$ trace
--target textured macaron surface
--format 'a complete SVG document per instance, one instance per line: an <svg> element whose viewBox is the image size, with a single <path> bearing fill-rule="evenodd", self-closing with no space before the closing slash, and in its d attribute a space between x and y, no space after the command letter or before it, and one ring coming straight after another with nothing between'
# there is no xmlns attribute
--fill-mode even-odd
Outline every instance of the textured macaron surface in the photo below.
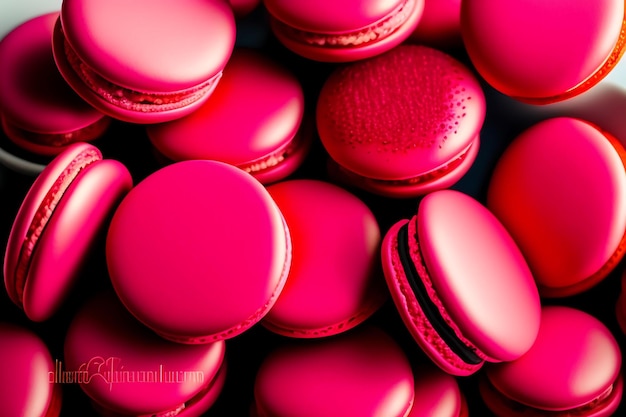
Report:
<svg viewBox="0 0 626 417"><path fill-rule="evenodd" d="M624 39L623 25L625 8L623 0L575 1L568 0L547 2L540 0L503 0L471 1L461 3L461 27L464 44L474 66L485 80L502 93L512 96L531 100L557 97L573 89L591 77L590 86L606 75L623 53ZM601 72L595 73L604 66Z"/></svg>
<svg viewBox="0 0 626 417"><path fill-rule="evenodd" d="M626 232L626 171L624 163L626 153L622 145L595 126L579 119L560 117L546 120L533 125L515 138L497 163L488 186L487 205L507 228L521 249L542 292L548 290L557 295L560 289L582 284L593 275L604 276L615 266L624 253L622 241Z"/></svg>
<svg viewBox="0 0 626 417"><path fill-rule="evenodd" d="M479 83L467 67L449 55L429 47L414 45L403 45L376 57L337 68L325 82L318 97L316 113L319 136L330 157L346 169L364 177L383 180L407 180L438 169L447 165L465 153L470 146L474 146L485 116L485 99Z"/></svg>
<svg viewBox="0 0 626 417"><path fill-rule="evenodd" d="M138 319L161 334L182 341L207 341L235 336L259 321L274 303L284 284L290 264L291 242L281 213L265 188L249 174L231 165L217 161L195 160L175 163L152 173L132 189L115 212L108 231L106 243L106 258L113 286L124 303Z"/></svg>

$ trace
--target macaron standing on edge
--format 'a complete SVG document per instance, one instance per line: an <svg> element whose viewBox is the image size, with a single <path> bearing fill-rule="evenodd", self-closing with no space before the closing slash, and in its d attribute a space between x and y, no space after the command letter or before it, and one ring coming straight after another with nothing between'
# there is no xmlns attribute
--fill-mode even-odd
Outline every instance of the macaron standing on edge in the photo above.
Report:
<svg viewBox="0 0 626 417"><path fill-rule="evenodd" d="M474 374L487 362L510 361L523 355L531 346L538 332L540 317L540 301L538 291L529 268L519 249L504 227L487 208L471 197L456 190L438 190L423 197L418 206L416 215L409 220L398 221L386 232L382 245L382 265L392 298L402 320L419 346L436 365L450 374L464 376Z"/></svg>
<svg viewBox="0 0 626 417"><path fill-rule="evenodd" d="M218 83L235 43L235 22L230 2L223 0L186 0L174 2L167 0L136 0L131 3L121 0L65 0L53 36L53 53L58 68L70 86L91 105L114 118L133 123L154 123L172 120L192 112L208 99ZM112 26L124 30L111 30Z"/></svg>
<svg viewBox="0 0 626 417"><path fill-rule="evenodd" d="M387 197L405 198L417 196L453 185L469 170L476 158L480 143L480 133L485 117L485 99L481 86L468 67L448 54L426 46L405 44L371 59L349 64L336 69L324 82L317 101L316 114L317 127L320 139L329 156L329 176L336 181Z"/></svg>
<svg viewBox="0 0 626 417"><path fill-rule="evenodd" d="M78 142L70 145L48 165L35 180L25 197L17 213L8 238L3 267L5 287L10 299L21 308L29 319L39 322L50 318L61 305L79 274L88 252L93 246L94 241L105 226L111 213L132 185L132 177L126 167L118 161L103 158L99 149L92 145Z"/></svg>

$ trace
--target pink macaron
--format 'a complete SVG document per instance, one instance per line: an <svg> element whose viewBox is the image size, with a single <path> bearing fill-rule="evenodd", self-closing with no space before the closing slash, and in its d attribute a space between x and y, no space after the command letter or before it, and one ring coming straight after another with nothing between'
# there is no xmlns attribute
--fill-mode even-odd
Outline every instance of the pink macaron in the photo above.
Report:
<svg viewBox="0 0 626 417"><path fill-rule="evenodd" d="M54 61L51 43L53 29L58 16L57 11L33 18L23 23L10 32L0 43L0 112L2 119L2 128L9 139L22 149L39 155L55 155L61 152L68 144L79 141L91 141L101 136L107 129L110 119L89 105L74 92L60 75Z"/></svg>
<svg viewBox="0 0 626 417"><path fill-rule="evenodd" d="M532 271L541 295L548 297L562 297L580 293L594 286L610 273L624 256L626 227L626 151L619 141L593 124L577 118L559 117L539 122L526 129L513 140L498 160L488 184L487 205L509 231L522 251Z"/></svg>
<svg viewBox="0 0 626 417"><path fill-rule="evenodd" d="M102 154L95 146L85 143L75 143L70 145L49 164L34 181L18 211L11 229L4 258L4 284L10 299L23 310L28 318L34 321L44 321L54 314L70 290L95 240L104 229L112 211L132 186L132 177L126 167L118 161L103 158Z"/></svg>
<svg viewBox="0 0 626 417"><path fill-rule="evenodd" d="M587 417L607 417L616 415L623 394L622 357L619 345L610 331L600 320L581 310L563 306L547 306L543 308L540 328L537 338L531 349L519 359L508 363L494 364L486 368L480 384L480 393L485 403L497 416L506 417L574 416Z"/></svg>
<svg viewBox="0 0 626 417"><path fill-rule="evenodd" d="M421 417L425 416L442 417L469 417L469 409L465 396L460 388L457 378L430 364L419 364L414 367L414 401L410 412L406 417Z"/></svg>
<svg viewBox="0 0 626 417"><path fill-rule="evenodd" d="M345 65L338 68L326 79L319 94L316 113L319 137L330 158L330 175L334 180L378 194L391 197L412 197L453 185L469 170L478 153L480 134L486 111L484 94L478 81L468 67L448 54L429 47L418 45L403 45L371 59Z"/></svg>
<svg viewBox="0 0 626 417"><path fill-rule="evenodd" d="M281 43L291 51L308 59L325 62L346 62L368 58L389 50L403 42L413 31L420 20L424 7L424 0L352 0L339 2L327 0L312 2L296 2L288 0L264 0L263 4L269 13L272 32Z"/></svg>
<svg viewBox="0 0 626 417"><path fill-rule="evenodd" d="M313 137L313 129L310 123L303 123L305 109L304 94L301 84L294 74L281 64L253 49L236 48L225 69L224 74L211 98L196 111L187 116L170 122L151 125L147 127L148 136L156 151L167 160L178 161L193 159L209 159L222 161L238 167L250 173L263 183L274 182L291 174L301 165L307 154Z"/></svg>
<svg viewBox="0 0 626 417"><path fill-rule="evenodd" d="M531 346L537 334L540 318L540 300L532 274L518 247L504 227L488 209L472 197L455 190L440 190L427 194L419 203L416 215L409 220L400 220L387 231L382 244L382 264L392 298L405 325L422 350L441 368L448 373L461 376L473 374L487 362L510 361L523 355Z"/></svg>
<svg viewBox="0 0 626 417"><path fill-rule="evenodd" d="M621 58L625 43L624 33L626 22L624 0L568 0L547 2L539 0L496 0L474 1L462 1L461 14L461 32L468 55L476 69L489 84L502 93L520 100L539 104L560 101L577 95L591 88L607 75Z"/></svg>
<svg viewBox="0 0 626 417"><path fill-rule="evenodd" d="M55 365L50 352L44 341L35 333L29 329L12 323L2 322L0 326L0 355L3 359L3 364L0 370L0 398L3 416L38 417L56 417L60 415L62 400L62 392L61 385L52 383L50 376L54 371Z"/></svg>
<svg viewBox="0 0 626 417"><path fill-rule="evenodd" d="M293 337L310 338L334 335L355 327L374 314L388 297L380 264L380 252L381 234L376 218L365 203L347 190L323 181L308 179L295 179L270 185L267 189L283 214L289 229L292 241L292 261L287 281L276 303L261 322L268 329L282 335Z"/></svg>
<svg viewBox="0 0 626 417"><path fill-rule="evenodd" d="M323 416L330 417L360 416L365 417L383 416L388 417L407 417L413 403L414 393L414 378L410 362L399 344L380 328L367 326L356 328L342 334L326 338L309 340L305 343L288 343L273 349L263 360L256 374L254 385L254 403L251 415L257 417Z"/></svg>
<svg viewBox="0 0 626 417"><path fill-rule="evenodd" d="M124 304L139 320L165 338L183 343L205 343L234 337L257 323L272 307L285 284L291 261L291 239L281 212L263 185L243 170L222 162L206 160L181 161L161 168L141 181L126 195L113 216L106 239L106 259L113 287Z"/></svg>
<svg viewBox="0 0 626 417"><path fill-rule="evenodd" d="M155 123L174 119L190 113L206 101L213 91L231 54L235 40L235 23L232 8L226 0L136 0L131 3L123 0L65 0L62 5L60 17L53 36L53 52L59 70L71 87L90 104L104 113L121 120L137 123Z"/></svg>
<svg viewBox="0 0 626 417"><path fill-rule="evenodd" d="M226 378L225 341L199 345L184 345L165 340L154 333L133 318L118 300L114 293L107 291L92 298L80 308L67 329L64 344L64 359L55 376L62 384L70 376L91 400L95 409L102 415L107 417L158 416L199 417L211 407L221 392Z"/></svg>

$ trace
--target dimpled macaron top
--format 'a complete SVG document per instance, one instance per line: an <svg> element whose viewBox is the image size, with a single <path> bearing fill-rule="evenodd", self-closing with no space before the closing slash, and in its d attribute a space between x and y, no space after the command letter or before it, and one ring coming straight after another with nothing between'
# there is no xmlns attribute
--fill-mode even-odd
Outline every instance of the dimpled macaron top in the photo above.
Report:
<svg viewBox="0 0 626 417"><path fill-rule="evenodd" d="M0 356L3 360L3 364L0 370L0 386L2 402L2 415L9 416L34 417L55 417L59 415L61 407L62 394L60 385L51 383L49 373L54 372L54 363L48 347L38 335L30 330L12 323L2 322L0 326Z"/></svg>
<svg viewBox="0 0 626 417"><path fill-rule="evenodd" d="M62 150L64 145L80 140L90 140L100 135L108 125L109 119L81 99L67 84L59 73L54 61L51 43L53 28L58 16L58 11L35 17L18 26L0 42L0 111L3 121L3 127L9 138L29 150L44 154L57 154Z"/></svg>
<svg viewBox="0 0 626 417"><path fill-rule="evenodd" d="M280 334L293 337L316 337L332 335L345 331L361 323L373 314L388 297L379 262L381 235L376 219L368 206L354 195L344 189L332 184L316 180L300 179L280 182L269 186L268 190L285 217L292 240L292 262L287 282L276 303L262 321L267 328Z"/></svg>
<svg viewBox="0 0 626 417"><path fill-rule="evenodd" d="M626 151L617 140L590 123L579 119L560 117L540 122L525 130L513 140L496 165L487 189L487 205L507 228L519 246L528 262L542 295L552 297L572 295L588 289L607 276L624 255L624 237L626 233Z"/></svg>
<svg viewBox="0 0 626 417"><path fill-rule="evenodd" d="M542 311L542 321L536 341L529 351L519 359L511 362L491 365L485 369L488 384L481 384L481 393L490 407L500 416L539 416L568 415L602 417L612 416L622 398L623 386L621 373L622 357L618 343L608 328L595 317L583 311L563 306L545 306Z"/></svg>
<svg viewBox="0 0 626 417"><path fill-rule="evenodd" d="M231 165L217 161L193 160L171 164L151 174L134 187L120 204L111 221L106 241L106 259L113 286L124 304L139 320L166 338L185 343L203 343L236 336L258 322L272 306L285 283L291 259L291 241L281 213L265 188L249 174Z"/></svg>
<svg viewBox="0 0 626 417"><path fill-rule="evenodd" d="M72 87L91 104L116 117L133 122L162 121L180 116L206 99L218 81L222 71L231 54L235 39L235 26L233 13L230 4L223 0L136 0L129 3L122 0L101 1L97 0L65 0L61 11L60 24L54 37L54 54L61 72Z"/></svg>
<svg viewBox="0 0 626 417"><path fill-rule="evenodd" d="M323 85L317 103L317 125L321 141L332 159L346 171L366 182L363 186L384 193L415 194L446 187L460 179L474 160L479 146L479 135L485 116L485 97L477 80L467 67L449 55L429 47L414 45L402 45L386 53L370 59L343 66L334 71Z"/></svg>
<svg viewBox="0 0 626 417"><path fill-rule="evenodd" d="M405 40L415 28L421 18L424 7L424 0L350 0L339 2L328 0L313 2L296 2L289 0L265 0L264 4L271 17L272 30L281 42L290 49L310 59L325 61L351 61L373 56L390 49Z"/></svg>
<svg viewBox="0 0 626 417"><path fill-rule="evenodd" d="M576 95L592 87L610 71L623 54L625 38L624 26L625 18L625 2L621 0L563 0L555 1L533 0L469 0L461 3L461 30L467 52L476 69L488 83L501 92L524 101L543 103L562 100Z"/></svg>
<svg viewBox="0 0 626 417"><path fill-rule="evenodd" d="M413 373L409 361L401 347L387 334L379 328L369 327L357 327L345 333L328 338L308 340L306 344L286 344L278 347L266 356L258 369L254 384L255 407L258 417L340 417L351 416L374 417L406 417L413 403L414 393Z"/></svg>
<svg viewBox="0 0 626 417"><path fill-rule="evenodd" d="M302 87L295 75L279 63L251 49L237 48L233 52L218 86L210 99L192 114L170 122L148 125L147 132L152 144L160 154L173 161L193 159L212 159L229 163L249 172L262 182L272 182L285 177L294 171L303 161L312 133L304 137L300 129L304 113L304 95Z"/></svg>

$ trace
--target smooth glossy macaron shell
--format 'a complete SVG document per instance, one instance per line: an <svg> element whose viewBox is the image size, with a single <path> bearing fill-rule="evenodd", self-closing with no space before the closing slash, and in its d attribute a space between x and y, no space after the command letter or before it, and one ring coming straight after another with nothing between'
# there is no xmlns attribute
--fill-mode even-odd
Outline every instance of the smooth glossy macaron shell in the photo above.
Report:
<svg viewBox="0 0 626 417"><path fill-rule="evenodd" d="M472 164L478 152L480 131L485 117L485 98L479 83L468 67L448 54L426 46L406 44L376 57L337 68L325 81L318 97L316 114L319 136L331 159L351 176L356 177L351 183L376 193L391 196L414 196L452 185L464 175Z"/></svg>
<svg viewBox="0 0 626 417"><path fill-rule="evenodd" d="M392 297L405 324L419 345L432 360L445 371L457 375L468 375L477 371L485 361L494 362L512 360L522 355L530 348L538 331L540 314L539 296L531 273L520 251L500 222L479 202L459 191L441 190L429 194L420 201L417 214L410 221L404 220L397 223L388 230L382 243L382 259L385 275ZM444 332L453 332L454 338L460 341L478 357L471 360L462 358L453 348ZM420 293L429 298L431 305L421 302L410 280L422 281L424 288ZM428 312L436 308L441 319ZM407 241L400 238L403 232ZM408 261L415 266L405 265Z"/></svg>
<svg viewBox="0 0 626 417"><path fill-rule="evenodd" d="M514 139L497 162L489 183L487 193L487 205L507 228L521 249L533 273L541 294L547 297L560 297L580 293L595 285L609 274L624 256L626 225L626 152L619 142L598 127L579 119L560 117L539 122L527 129Z"/></svg>
<svg viewBox="0 0 626 417"><path fill-rule="evenodd" d="M308 59L326 62L346 62L369 58L389 50L403 42L411 33L420 21L424 7L424 0L397 0L391 1L369 0L350 0L339 3L326 0L313 3L294 2L287 0L265 0L264 4L271 18L270 22L273 33L282 44L292 51Z"/></svg>
<svg viewBox="0 0 626 417"><path fill-rule="evenodd" d="M97 236L102 230L112 211L132 185L132 177L126 167L116 160L102 159L100 151L93 146L85 143L76 143L71 145L48 165L34 181L19 209L11 229L4 259L5 286L10 297L26 314L33 321L43 321L50 317L58 308L72 286L87 254Z"/></svg>
<svg viewBox="0 0 626 417"><path fill-rule="evenodd" d="M113 216L106 239L106 259L113 286L124 304L138 319L164 337L184 343L202 343L234 337L258 322L270 309L284 286L291 260L291 239L281 213L264 186L249 174L231 165L219 161L195 160L175 163L162 168L145 178L128 193Z"/></svg>
<svg viewBox="0 0 626 417"><path fill-rule="evenodd" d="M211 98L190 115L170 122L147 126L147 133L153 146L164 156L173 161L196 159L214 159L234 165L252 174L263 183L273 182L292 174L303 162L313 137L312 132L303 129L304 105L304 93L300 82L292 72L282 65L252 49L236 48L226 67L224 74Z"/></svg>
<svg viewBox="0 0 626 417"><path fill-rule="evenodd" d="M0 325L0 355L4 361L0 374L0 388L2 392L2 414L8 416L35 417L56 417L60 414L62 398L61 386L50 382L50 374L54 372L55 365L47 345L37 334L27 328L3 321Z"/></svg>
<svg viewBox="0 0 626 417"><path fill-rule="evenodd" d="M101 111L121 120L138 123L153 123L166 121L181 117L198 108L212 93L231 54L235 41L235 22L230 3L220 0L187 0L174 4L167 0L147 0L135 1L131 4L119 0L103 2L88 0L70 0L63 2L60 19L53 35L53 50L57 66L68 83L87 101ZM111 27L124 29L111 31Z"/></svg>
<svg viewBox="0 0 626 417"><path fill-rule="evenodd" d="M623 387L621 372L622 357L618 343L608 328L596 318L586 312L565 306L547 306L543 308L541 325L535 344L525 355L515 361L492 365L486 369L486 379L481 385L481 393L487 405L502 416L549 415L560 412L575 415L599 417L614 415L622 397Z"/></svg>
<svg viewBox="0 0 626 417"><path fill-rule="evenodd" d="M214 401L218 396L211 390L216 383L220 389L223 382L222 369L225 363L226 346L224 341L201 345L183 345L163 339L132 317L113 293L108 291L96 296L78 310L69 327L64 342L64 363L65 371L75 372L81 379L78 383L86 394L103 409L122 415L153 415L178 410L180 416L199 416L209 408L212 402L202 403L206 395ZM195 408L201 403L202 409Z"/></svg>
<svg viewBox="0 0 626 417"><path fill-rule="evenodd" d="M402 417L407 415L413 403L414 391L413 373L409 361L401 347L390 336L380 329L371 327L358 327L348 332L328 338L310 340L305 344L287 344L276 348L265 357L256 374L254 385L254 395L258 417L321 416L333 417L358 416L371 416Z"/></svg>
<svg viewBox="0 0 626 417"><path fill-rule="evenodd" d="M310 338L328 336L346 331L360 324L373 314L388 297L379 261L381 233L375 216L365 203L347 190L321 180L297 179L277 183L269 186L268 191L285 217L292 240L292 261L288 279L276 303L261 322L267 328L284 336Z"/></svg>
<svg viewBox="0 0 626 417"><path fill-rule="evenodd" d="M109 123L109 119L84 101L69 87L58 71L52 54L51 39L54 25L58 17L58 11L36 17L25 22L9 33L0 43L0 111L3 128L8 137L19 146L34 153L48 155L58 154L64 146L72 142L93 140L103 134Z"/></svg>
<svg viewBox="0 0 626 417"><path fill-rule="evenodd" d="M413 405L410 412L407 417L435 416L438 417L467 417L469 412L466 400L460 388L456 377L449 374L436 367L424 364L420 364L414 367L414 387L415 393Z"/></svg>
<svg viewBox="0 0 626 417"><path fill-rule="evenodd" d="M488 83L502 93L520 100L536 103L546 103L563 100L581 93L591 88L607 75L621 58L624 51L624 40L625 5L623 0L603 0L590 2L584 0L547 2L539 0L509 1L490 0L461 2L461 30L467 52L475 68Z"/></svg>

